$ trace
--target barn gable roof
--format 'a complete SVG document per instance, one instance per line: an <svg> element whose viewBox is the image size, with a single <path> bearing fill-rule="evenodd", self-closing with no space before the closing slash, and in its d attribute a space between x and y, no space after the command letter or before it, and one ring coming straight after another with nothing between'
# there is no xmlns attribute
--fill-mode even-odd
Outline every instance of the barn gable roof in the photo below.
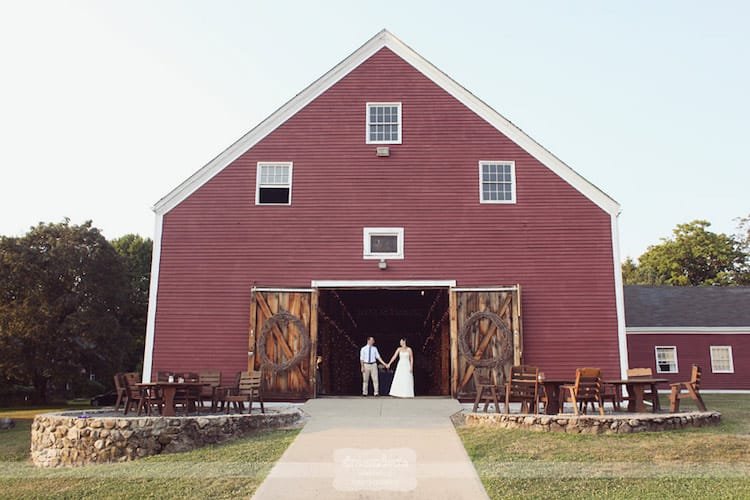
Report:
<svg viewBox="0 0 750 500"><path fill-rule="evenodd" d="M734 286L729 287L709 286L692 287L686 286L650 286L630 285L624 287L626 328L648 328L663 327L667 328L722 327L750 327L750 287Z"/></svg>
<svg viewBox="0 0 750 500"><path fill-rule="evenodd" d="M620 210L619 204L531 138L519 128L422 57L387 30L382 30L348 57L302 91L156 203L152 209L158 214L165 214L181 202L291 117L385 46L498 130L571 185L607 213L617 215Z"/></svg>

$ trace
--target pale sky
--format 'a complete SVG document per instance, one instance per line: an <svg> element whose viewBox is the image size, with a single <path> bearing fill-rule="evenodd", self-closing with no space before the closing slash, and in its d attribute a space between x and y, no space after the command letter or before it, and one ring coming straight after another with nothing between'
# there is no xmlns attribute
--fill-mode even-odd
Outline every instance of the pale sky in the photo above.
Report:
<svg viewBox="0 0 750 500"><path fill-rule="evenodd" d="M750 166L745 149L750 131L750 3L690 1L570 2L375 1L298 2L278 1L40 1L0 0L0 235L20 235L40 221L91 220L110 238L132 232L153 237L152 204L384 27L521 128L590 181L621 203L620 234L622 256L636 257L679 224L698 218L709 219L714 231L735 233L737 217L750 214Z"/></svg>

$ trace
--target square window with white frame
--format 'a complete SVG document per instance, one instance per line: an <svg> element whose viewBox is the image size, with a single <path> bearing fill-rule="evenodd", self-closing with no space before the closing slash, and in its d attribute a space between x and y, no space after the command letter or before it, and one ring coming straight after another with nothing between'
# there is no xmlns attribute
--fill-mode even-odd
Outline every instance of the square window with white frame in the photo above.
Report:
<svg viewBox="0 0 750 500"><path fill-rule="evenodd" d="M404 259L404 229L393 227L366 227L363 231L363 259Z"/></svg>
<svg viewBox="0 0 750 500"><path fill-rule="evenodd" d="M711 367L713 373L734 373L732 350L732 346L710 346Z"/></svg>
<svg viewBox="0 0 750 500"><path fill-rule="evenodd" d="M260 162L257 164L256 183L256 205L291 205L292 176L292 162Z"/></svg>
<svg viewBox="0 0 750 500"><path fill-rule="evenodd" d="M675 346L656 346L655 349L656 363L657 373L678 373L677 354L677 350Z"/></svg>
<svg viewBox="0 0 750 500"><path fill-rule="evenodd" d="M366 105L366 144L401 144L402 140L402 107L400 102L381 103L375 102L368 102Z"/></svg>
<svg viewBox="0 0 750 500"><path fill-rule="evenodd" d="M515 163L511 161L479 161L479 175L480 203L514 204L516 201Z"/></svg>

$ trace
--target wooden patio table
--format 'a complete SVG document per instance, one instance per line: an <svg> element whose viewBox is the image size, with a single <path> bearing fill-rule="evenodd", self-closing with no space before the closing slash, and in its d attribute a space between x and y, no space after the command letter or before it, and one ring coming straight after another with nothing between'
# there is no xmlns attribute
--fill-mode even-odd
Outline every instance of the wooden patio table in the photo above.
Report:
<svg viewBox="0 0 750 500"><path fill-rule="evenodd" d="M545 406L545 414L552 415L560 413L560 386L565 385L571 385L575 383L575 380L565 379L546 379L539 382L544 388L545 393L547 397L547 402Z"/></svg>
<svg viewBox="0 0 750 500"><path fill-rule="evenodd" d="M211 384L206 384L198 382L151 382L149 383L140 383L136 385L139 387L156 387L161 389L164 401L164 405L162 411L162 416L169 417L176 415L175 401L174 401L177 390L177 388L184 387L201 387Z"/></svg>
<svg viewBox="0 0 750 500"><path fill-rule="evenodd" d="M628 402L627 412L643 413L647 411L644 401L644 387L649 386L652 392L657 395L653 400L653 412L660 412L660 405L658 395L656 388L656 384L663 383L669 383L668 379L661 378L641 377L634 377L634 378L610 380L605 380L604 383L614 385L625 385L627 389L628 393L631 397Z"/></svg>

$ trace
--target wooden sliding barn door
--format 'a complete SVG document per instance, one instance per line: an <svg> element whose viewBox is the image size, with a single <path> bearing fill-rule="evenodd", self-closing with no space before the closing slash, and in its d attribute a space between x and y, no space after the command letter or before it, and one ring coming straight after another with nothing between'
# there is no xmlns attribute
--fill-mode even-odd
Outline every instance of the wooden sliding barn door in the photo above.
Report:
<svg viewBox="0 0 750 500"><path fill-rule="evenodd" d="M453 397L468 398L475 396L473 376L475 370L483 368L493 370L499 383L503 383L511 365L522 363L522 339L520 297L520 286L508 287L467 289L463 288L451 290L450 295L451 375L451 393Z"/></svg>
<svg viewBox="0 0 750 500"><path fill-rule="evenodd" d="M317 290L293 289L253 289L251 301L248 358L248 370L262 370L264 396L271 399L280 399L291 400L315 397L315 375L314 370L317 345Z"/></svg>

